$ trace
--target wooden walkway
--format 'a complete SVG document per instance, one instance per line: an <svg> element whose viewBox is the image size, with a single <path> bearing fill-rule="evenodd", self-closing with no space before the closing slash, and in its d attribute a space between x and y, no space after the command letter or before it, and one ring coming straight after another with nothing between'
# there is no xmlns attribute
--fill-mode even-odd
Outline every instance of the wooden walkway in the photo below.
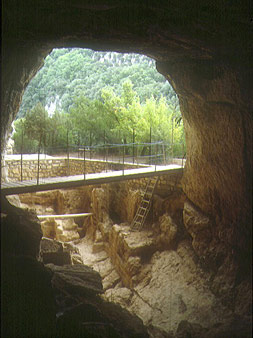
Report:
<svg viewBox="0 0 253 338"><path fill-rule="evenodd" d="M142 178L154 176L158 176L166 174L179 174L183 172L183 168L179 165L171 164L173 165L161 166L152 166L144 168L135 169L131 169L109 172L98 173L92 174L86 174L84 180L84 175L67 176L61 177L41 178L38 185L36 180L24 181L6 182L1 184L1 195L9 195L26 193L31 192L44 191L58 189L73 188L88 185L97 185L114 182L132 179Z"/></svg>

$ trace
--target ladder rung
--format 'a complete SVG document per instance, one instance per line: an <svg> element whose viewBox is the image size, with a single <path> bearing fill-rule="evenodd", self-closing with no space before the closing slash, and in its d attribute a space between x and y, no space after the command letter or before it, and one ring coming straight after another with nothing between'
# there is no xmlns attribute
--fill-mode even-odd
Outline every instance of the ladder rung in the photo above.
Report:
<svg viewBox="0 0 253 338"><path fill-rule="evenodd" d="M139 216L137 217L143 217L145 213L146 212L142 213L141 212L140 210L137 215Z"/></svg>
<svg viewBox="0 0 253 338"><path fill-rule="evenodd" d="M151 199L152 199L156 184L157 184L158 178L153 183L150 178L150 180L149 180L144 193L140 194L142 195L142 200L139 207L138 208L136 214L132 223L131 228L134 230L140 230L143 226L145 220L149 211L150 207ZM139 221L136 220L138 219Z"/></svg>

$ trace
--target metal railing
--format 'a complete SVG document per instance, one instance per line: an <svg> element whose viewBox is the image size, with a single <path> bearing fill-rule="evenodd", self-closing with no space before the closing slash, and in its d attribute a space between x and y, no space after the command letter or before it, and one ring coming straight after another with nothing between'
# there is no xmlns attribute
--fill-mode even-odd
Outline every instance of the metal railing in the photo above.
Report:
<svg viewBox="0 0 253 338"><path fill-rule="evenodd" d="M177 164L183 167L185 160L185 153L184 144L172 144L161 142L154 142L152 143L139 143L117 144L87 145L70 146L62 147L49 147L42 149L39 146L37 154L24 154L22 153L15 156L20 156L18 160L20 161L20 181L27 180L27 177L24 177L23 173L24 169L24 160L29 158L37 161L37 172L36 174L37 184L43 181L42 168L42 159L66 159L66 176L70 176L70 160L75 159L83 160L83 168L82 172L84 180L88 172L87 169L87 161L98 161L104 163L104 171L109 171L122 170L122 174L123 176L126 169L135 168L141 166L145 167L149 166L153 166L155 172L157 167L158 166L172 164ZM30 179L36 178L31 175ZM177 148L177 154L175 150L175 145ZM116 163L120 166L115 166ZM174 157L176 153L178 156Z"/></svg>

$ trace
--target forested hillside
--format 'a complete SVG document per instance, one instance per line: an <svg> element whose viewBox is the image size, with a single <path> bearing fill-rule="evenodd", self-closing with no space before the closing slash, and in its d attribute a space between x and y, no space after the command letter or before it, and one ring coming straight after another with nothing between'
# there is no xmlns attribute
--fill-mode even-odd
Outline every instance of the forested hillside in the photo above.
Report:
<svg viewBox="0 0 253 338"><path fill-rule="evenodd" d="M152 96L158 98L162 95L175 104L177 101L176 95L172 88L162 75L157 72L154 60L143 55L133 54L124 54L112 52L95 52L90 49L54 49L46 59L43 67L32 80L26 89L18 117L25 116L25 112L33 107L40 101L43 105L49 107L51 103L56 103L63 111L68 112L75 98L81 95L85 96L90 99L100 99L102 88L109 86L112 87L116 94L120 94L122 83L128 78L133 84L133 88L140 98L141 103Z"/></svg>
<svg viewBox="0 0 253 338"><path fill-rule="evenodd" d="M24 152L36 151L39 145L46 147L57 147L66 146L67 136L69 144L91 144L132 142L133 132L135 136L135 142L150 142L150 132L152 128L152 141L163 141L173 143L184 143L184 136L177 96L170 85L161 74L156 71L154 60L142 55L132 54L123 54L111 52L96 52L86 49L56 49L45 59L45 65L32 80L26 90L15 126L16 131L13 137L15 144L16 151L20 152L22 147Z"/></svg>

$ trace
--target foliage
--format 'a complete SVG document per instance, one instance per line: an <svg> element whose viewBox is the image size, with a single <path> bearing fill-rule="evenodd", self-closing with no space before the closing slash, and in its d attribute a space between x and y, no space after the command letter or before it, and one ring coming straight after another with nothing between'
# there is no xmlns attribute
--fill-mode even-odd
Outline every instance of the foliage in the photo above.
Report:
<svg viewBox="0 0 253 338"><path fill-rule="evenodd" d="M30 110L39 102L45 107L49 107L53 104L59 109L69 112L76 98L82 95L91 100L100 99L100 93L102 89L108 86L112 88L116 95L120 95L123 84L127 78L131 81L134 90L137 94L141 103L145 103L146 99L151 97L152 94L157 100L162 96L166 97L168 102L177 103L177 98L175 93L170 85L162 75L157 72L154 60L143 55L133 54L126 54L110 52L97 52L87 49L54 49L51 53L45 60L44 66L30 82L24 94L18 117L23 117L26 111Z"/></svg>
<svg viewBox="0 0 253 338"><path fill-rule="evenodd" d="M135 142L144 143L156 141L162 141L173 144L174 155L181 153L181 148L175 144L184 142L184 135L181 115L179 109L177 97L172 88L162 75L156 71L154 60L142 55L107 52L96 52L86 49L72 49L56 49L46 58L44 66L31 82L26 89L19 114L19 118L15 123L16 132L13 137L16 151L21 152L23 136L23 152L36 152L39 146L47 148L47 152L60 151L68 145L95 145L107 143L116 144ZM142 152L147 154L148 148L143 146Z"/></svg>
<svg viewBox="0 0 253 338"><path fill-rule="evenodd" d="M93 144L112 143L131 143L134 136L134 141L139 143L150 142L150 128L151 130L151 141L161 141L171 143L173 138L173 143L180 143L184 142L184 138L183 125L175 123L176 118L180 116L180 112L175 106L169 105L163 96L156 100L153 96L143 104L140 103L140 98L133 89L133 85L129 79L122 84L121 95L117 95L112 88L108 87L103 89L101 93L101 97L102 101L96 100L92 101L83 96L76 99L74 104L71 109L70 119L74 129L79 131L82 136L82 140L88 144L87 136L92 134Z"/></svg>
<svg viewBox="0 0 253 338"><path fill-rule="evenodd" d="M46 138L45 136L47 132L49 125L49 120L48 113L41 103L38 103L33 109L27 112L24 121L24 133L31 139L37 141L39 145L47 146L46 145Z"/></svg>
<svg viewBox="0 0 253 338"><path fill-rule="evenodd" d="M36 153L38 149L38 142L34 140L29 138L27 134L25 134L24 129L24 118L20 118L15 121L14 124L15 131L13 136L14 144L14 151L17 153Z"/></svg>
<svg viewBox="0 0 253 338"><path fill-rule="evenodd" d="M141 104L140 98L137 93L133 88L133 84L129 79L122 83L120 95L117 95L114 90L110 87L103 88L100 94L100 100L96 99L92 100L82 95L75 98L69 114L56 110L51 117L41 103L37 104L34 108L27 112L24 119L23 117L15 122L16 131L14 138L16 150L20 149L21 135L23 130L26 136L24 140L24 147L33 149L40 144L47 148L47 152L58 151L68 145L95 145L107 143L114 144L130 143L134 141L136 143L146 143L163 140L166 143L173 144L174 155L179 155L181 148L177 144L184 142L183 125L177 122L181 115L176 105L169 105L165 97L155 98L153 95ZM148 152L148 148L144 146L142 150L143 154Z"/></svg>

